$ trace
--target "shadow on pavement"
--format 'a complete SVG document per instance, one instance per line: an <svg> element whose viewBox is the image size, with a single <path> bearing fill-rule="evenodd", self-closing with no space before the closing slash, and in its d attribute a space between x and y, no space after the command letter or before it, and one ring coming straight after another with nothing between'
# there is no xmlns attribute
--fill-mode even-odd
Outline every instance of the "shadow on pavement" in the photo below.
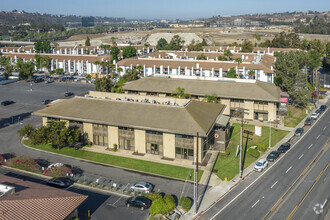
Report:
<svg viewBox="0 0 330 220"><path fill-rule="evenodd" d="M31 114L31 112L26 112L28 113L24 113L13 116L6 118L1 118L0 121L0 129L11 125L12 124L18 123L22 121L27 118L30 118Z"/></svg>

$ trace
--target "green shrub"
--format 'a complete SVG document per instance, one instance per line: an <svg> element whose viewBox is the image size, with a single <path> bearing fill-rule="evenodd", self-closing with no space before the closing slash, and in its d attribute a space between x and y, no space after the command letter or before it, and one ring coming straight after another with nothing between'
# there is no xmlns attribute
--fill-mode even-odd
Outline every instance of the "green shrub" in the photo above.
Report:
<svg viewBox="0 0 330 220"><path fill-rule="evenodd" d="M150 209L150 215L163 214L167 214L170 210L168 211L166 207L166 203L165 203L164 199L160 198L161 199L157 199L153 201L151 206Z"/></svg>
<svg viewBox="0 0 330 220"><path fill-rule="evenodd" d="M181 205L183 209L185 209L187 211L191 209L192 203L192 202L189 198L185 197L181 197L179 201L179 205Z"/></svg>
<svg viewBox="0 0 330 220"><path fill-rule="evenodd" d="M268 149L267 148L264 144L257 143L259 144L256 144L258 150L264 152Z"/></svg>
<svg viewBox="0 0 330 220"><path fill-rule="evenodd" d="M28 124L19 130L18 131L19 136L22 137L26 135L29 136L33 130L34 130L32 125L30 124Z"/></svg>
<svg viewBox="0 0 330 220"><path fill-rule="evenodd" d="M251 148L249 148L248 151L249 155L251 155L253 157L258 158L260 156L260 152L259 154L258 150Z"/></svg>
<svg viewBox="0 0 330 220"><path fill-rule="evenodd" d="M27 156L17 156L19 157L15 157L8 160L6 164L7 166L11 167L28 171L41 174L42 173L40 165L32 158Z"/></svg>
<svg viewBox="0 0 330 220"><path fill-rule="evenodd" d="M73 173L72 172L71 168L68 167L64 165L62 166L55 166L45 169L44 174L44 175L54 177L66 177L68 173L69 175Z"/></svg>
<svg viewBox="0 0 330 220"><path fill-rule="evenodd" d="M225 157L228 157L230 155L230 151L231 150L227 149L225 151Z"/></svg>
<svg viewBox="0 0 330 220"><path fill-rule="evenodd" d="M173 196L171 195L165 195L164 198L163 198L166 204L168 209L169 209L169 211L173 210L176 206L175 200Z"/></svg>
<svg viewBox="0 0 330 220"><path fill-rule="evenodd" d="M159 193L147 193L143 195L145 196L144 197L148 198L149 200L154 201L154 200L162 198L162 195Z"/></svg>

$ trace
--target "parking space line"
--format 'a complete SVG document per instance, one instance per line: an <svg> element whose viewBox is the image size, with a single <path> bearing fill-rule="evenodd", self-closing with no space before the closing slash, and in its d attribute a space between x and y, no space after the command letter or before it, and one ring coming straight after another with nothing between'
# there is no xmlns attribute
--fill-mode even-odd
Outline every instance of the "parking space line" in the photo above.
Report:
<svg viewBox="0 0 330 220"><path fill-rule="evenodd" d="M319 134L316 139L318 139L320 136L320 134Z"/></svg>
<svg viewBox="0 0 330 220"><path fill-rule="evenodd" d="M326 125L323 129L323 132L327 127Z"/></svg>
<svg viewBox="0 0 330 220"><path fill-rule="evenodd" d="M298 159L301 159L304 155L303 153Z"/></svg>
<svg viewBox="0 0 330 220"><path fill-rule="evenodd" d="M307 148L309 149L314 145L312 144Z"/></svg>
<svg viewBox="0 0 330 220"><path fill-rule="evenodd" d="M291 170L292 166L285 172L287 173Z"/></svg>
<svg viewBox="0 0 330 220"><path fill-rule="evenodd" d="M251 208L252 208L259 203L260 200L257 201L257 202L253 204Z"/></svg>
<svg viewBox="0 0 330 220"><path fill-rule="evenodd" d="M270 188L273 188L278 182L277 180Z"/></svg>
<svg viewBox="0 0 330 220"><path fill-rule="evenodd" d="M116 206L115 205L122 197L123 196L119 197L119 199L112 204L112 206Z"/></svg>

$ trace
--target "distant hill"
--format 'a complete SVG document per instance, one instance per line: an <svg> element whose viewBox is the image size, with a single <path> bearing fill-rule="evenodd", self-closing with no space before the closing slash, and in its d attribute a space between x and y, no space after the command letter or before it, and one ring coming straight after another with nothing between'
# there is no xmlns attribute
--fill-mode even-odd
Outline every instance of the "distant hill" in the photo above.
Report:
<svg viewBox="0 0 330 220"><path fill-rule="evenodd" d="M70 15L55 15L47 14L33 13L29 13L24 11L20 11L14 10L10 12L6 12L4 11L0 12L0 25L16 25L28 23L33 24L58 24L65 25L69 22L81 22L81 20L82 16ZM125 20L125 18L119 18L99 17L95 17L95 22L103 23L104 22L120 22Z"/></svg>

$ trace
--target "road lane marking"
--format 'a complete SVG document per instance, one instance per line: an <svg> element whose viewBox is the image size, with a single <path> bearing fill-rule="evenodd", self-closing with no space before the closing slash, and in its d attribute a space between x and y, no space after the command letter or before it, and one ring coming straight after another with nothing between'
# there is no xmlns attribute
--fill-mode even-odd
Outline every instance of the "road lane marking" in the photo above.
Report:
<svg viewBox="0 0 330 220"><path fill-rule="evenodd" d="M253 204L251 208L252 208L259 203L260 200L257 201L257 202Z"/></svg>
<svg viewBox="0 0 330 220"><path fill-rule="evenodd" d="M314 145L312 144L307 148L309 149Z"/></svg>
<svg viewBox="0 0 330 220"><path fill-rule="evenodd" d="M301 159L304 155L303 153L298 159Z"/></svg>
<svg viewBox="0 0 330 220"><path fill-rule="evenodd" d="M271 212L273 212L278 205L280 204L283 199L292 188L305 173L309 170L311 166L316 160L323 151L327 145L330 139L329 137L327 141L325 144L322 148L314 158L309 164L306 168L298 177L286 191L280 198L276 203L266 214L262 219L263 220L265 220ZM267 169L266 173L268 171Z"/></svg>
<svg viewBox="0 0 330 220"><path fill-rule="evenodd" d="M316 139L318 139L320 136L320 134L319 134Z"/></svg>
<svg viewBox="0 0 330 220"><path fill-rule="evenodd" d="M270 188L273 188L278 182L277 180Z"/></svg>
<svg viewBox="0 0 330 220"><path fill-rule="evenodd" d="M285 172L287 173L291 170L292 166Z"/></svg>
<svg viewBox="0 0 330 220"><path fill-rule="evenodd" d="M326 125L323 129L323 131L327 128Z"/></svg>
<svg viewBox="0 0 330 220"><path fill-rule="evenodd" d="M330 164L330 162L328 162L327 166L320 172L318 176L315 180L313 184L303 198L300 202L293 210L287 218L287 220L290 220L297 210L301 205L306 198L312 190L319 180L323 174L328 168ZM325 201L324 206L326 202L327 201Z"/></svg>

